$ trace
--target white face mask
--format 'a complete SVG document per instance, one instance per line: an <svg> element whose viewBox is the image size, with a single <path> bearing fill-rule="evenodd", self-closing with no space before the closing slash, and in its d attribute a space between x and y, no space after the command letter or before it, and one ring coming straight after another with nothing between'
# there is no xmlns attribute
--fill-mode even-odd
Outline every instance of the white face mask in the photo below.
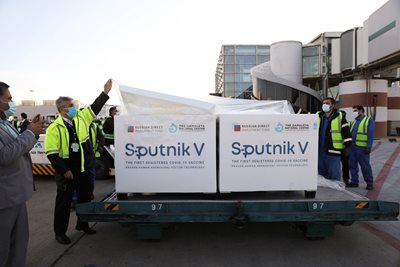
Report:
<svg viewBox="0 0 400 267"><path fill-rule="evenodd" d="M353 111L353 118L356 119L359 115L358 111Z"/></svg>
<svg viewBox="0 0 400 267"><path fill-rule="evenodd" d="M329 112L330 108L330 105L326 104L323 104L322 106L322 110L325 112Z"/></svg>

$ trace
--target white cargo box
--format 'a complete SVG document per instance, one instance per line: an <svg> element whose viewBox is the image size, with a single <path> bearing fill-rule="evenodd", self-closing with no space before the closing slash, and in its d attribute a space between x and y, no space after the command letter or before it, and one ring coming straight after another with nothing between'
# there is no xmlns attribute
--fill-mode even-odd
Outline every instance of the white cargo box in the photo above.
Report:
<svg viewBox="0 0 400 267"><path fill-rule="evenodd" d="M115 160L116 192L121 193L184 193L188 192L213 193L217 192L216 163L216 118L213 104L139 89L126 86L120 86L121 98L123 102L123 115L115 116Z"/></svg>
<svg viewBox="0 0 400 267"><path fill-rule="evenodd" d="M200 192L215 193L217 184L216 173L216 121L214 115L139 115L134 117L128 116L116 116L115 121L115 142L116 192L130 192L135 193Z"/></svg>
<svg viewBox="0 0 400 267"><path fill-rule="evenodd" d="M219 141L219 192L273 191L290 191L295 190L316 191L317 185L318 129L316 115L282 114L219 114Z"/></svg>

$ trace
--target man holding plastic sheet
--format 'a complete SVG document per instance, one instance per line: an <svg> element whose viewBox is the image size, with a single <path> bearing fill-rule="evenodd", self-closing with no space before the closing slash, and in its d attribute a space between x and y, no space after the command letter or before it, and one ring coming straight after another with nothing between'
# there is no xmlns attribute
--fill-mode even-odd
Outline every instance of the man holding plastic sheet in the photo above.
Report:
<svg viewBox="0 0 400 267"><path fill-rule="evenodd" d="M54 216L54 225L55 239L62 244L68 244L72 242L66 235L68 225L71 206L72 195L75 189L78 197L78 203L90 202L92 195L92 185L90 172L94 169L95 157L90 139L89 130L90 125L103 106L109 98L108 94L112 86L112 81L110 78L104 86L104 90L96 100L89 106L81 110L77 110L70 97L61 97L56 100L57 109L60 115L48 128L46 132L45 147L45 153L56 171L55 176L57 187L57 192ZM97 232L90 228L87 222L83 222L78 220L75 229L79 231L83 231L87 234L94 234Z"/></svg>
<svg viewBox="0 0 400 267"><path fill-rule="evenodd" d="M109 114L110 116L106 118L103 122L103 124L102 129L105 141L105 145L114 145L114 116L116 115L117 111L117 107L114 106L109 109Z"/></svg>
<svg viewBox="0 0 400 267"><path fill-rule="evenodd" d="M358 104L353 107L353 115L355 119L351 124L350 127L353 140L352 148L352 152L350 156L350 162L351 182L346 187L358 187L359 180L358 177L358 171L359 173L358 165L360 165L363 177L367 185L366 188L368 190L373 190L373 178L372 169L370 163L370 155L373 142L374 133L375 129L375 124L374 120L370 117L364 114L364 108Z"/></svg>
<svg viewBox="0 0 400 267"><path fill-rule="evenodd" d="M345 113L338 111L335 107L335 99L328 97L323 100L322 111L317 113L319 120L318 122L319 126L319 142L318 165L318 173L328 179L339 181L341 180L341 153L349 154L351 147L351 136L349 126L347 122Z"/></svg>

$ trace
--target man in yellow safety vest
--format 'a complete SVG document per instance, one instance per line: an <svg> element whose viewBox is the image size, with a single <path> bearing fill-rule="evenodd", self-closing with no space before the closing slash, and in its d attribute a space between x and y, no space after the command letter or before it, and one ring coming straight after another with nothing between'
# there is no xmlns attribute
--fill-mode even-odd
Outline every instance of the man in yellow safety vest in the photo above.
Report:
<svg viewBox="0 0 400 267"><path fill-rule="evenodd" d="M351 149L351 137L348 122L347 122L345 113L338 111L335 107L336 101L332 98L328 97L323 100L322 111L324 112L318 112L319 124L319 142L318 165L318 173L328 179L340 181L341 179L341 153L349 154Z"/></svg>
<svg viewBox="0 0 400 267"><path fill-rule="evenodd" d="M359 173L358 165L360 165L363 177L367 185L366 188L368 190L373 190L373 180L372 169L370 163L370 155L373 142L375 128L375 124L374 120L370 117L364 114L364 108L358 104L353 107L353 115L355 119L353 122L351 122L350 128L353 140L352 148L352 152L350 155L350 165L351 181L346 187L358 187L359 180L358 177L358 171Z"/></svg>
<svg viewBox="0 0 400 267"><path fill-rule="evenodd" d="M112 81L110 78L104 86L104 90L93 103L93 104L79 111L74 105L71 97L59 97L56 101L57 109L60 115L47 129L45 143L45 152L48 158L55 170L55 177L57 188L57 192L54 216L54 225L55 239L62 244L69 244L71 241L66 234L68 227L72 196L75 189L77 191L78 203L90 202L92 195L91 171L93 171L95 162L95 157L90 138L90 125L105 103L109 99L108 94L112 86ZM87 234L94 234L97 232L90 228L87 222L83 222L78 219L75 229L79 231L83 231Z"/></svg>

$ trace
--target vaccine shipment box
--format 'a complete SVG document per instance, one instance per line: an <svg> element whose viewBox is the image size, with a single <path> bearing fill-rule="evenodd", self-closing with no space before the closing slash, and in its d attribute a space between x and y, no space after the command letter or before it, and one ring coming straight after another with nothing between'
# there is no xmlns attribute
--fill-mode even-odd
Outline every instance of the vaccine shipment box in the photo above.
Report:
<svg viewBox="0 0 400 267"><path fill-rule="evenodd" d="M216 171L216 121L213 115L140 115L136 116L119 116L115 118L115 142L116 192L164 193L169 192L198 192L215 193L217 184Z"/></svg>
<svg viewBox="0 0 400 267"><path fill-rule="evenodd" d="M115 160L116 192L121 193L187 193L191 192L206 193L216 193L217 189L216 152L216 117L213 113L214 105L197 101L124 86L121 90L121 97L124 105L122 114L115 117Z"/></svg>
<svg viewBox="0 0 400 267"><path fill-rule="evenodd" d="M298 190L317 191L318 134L317 116L308 114L219 114L219 192L281 191L294 191Z"/></svg>

